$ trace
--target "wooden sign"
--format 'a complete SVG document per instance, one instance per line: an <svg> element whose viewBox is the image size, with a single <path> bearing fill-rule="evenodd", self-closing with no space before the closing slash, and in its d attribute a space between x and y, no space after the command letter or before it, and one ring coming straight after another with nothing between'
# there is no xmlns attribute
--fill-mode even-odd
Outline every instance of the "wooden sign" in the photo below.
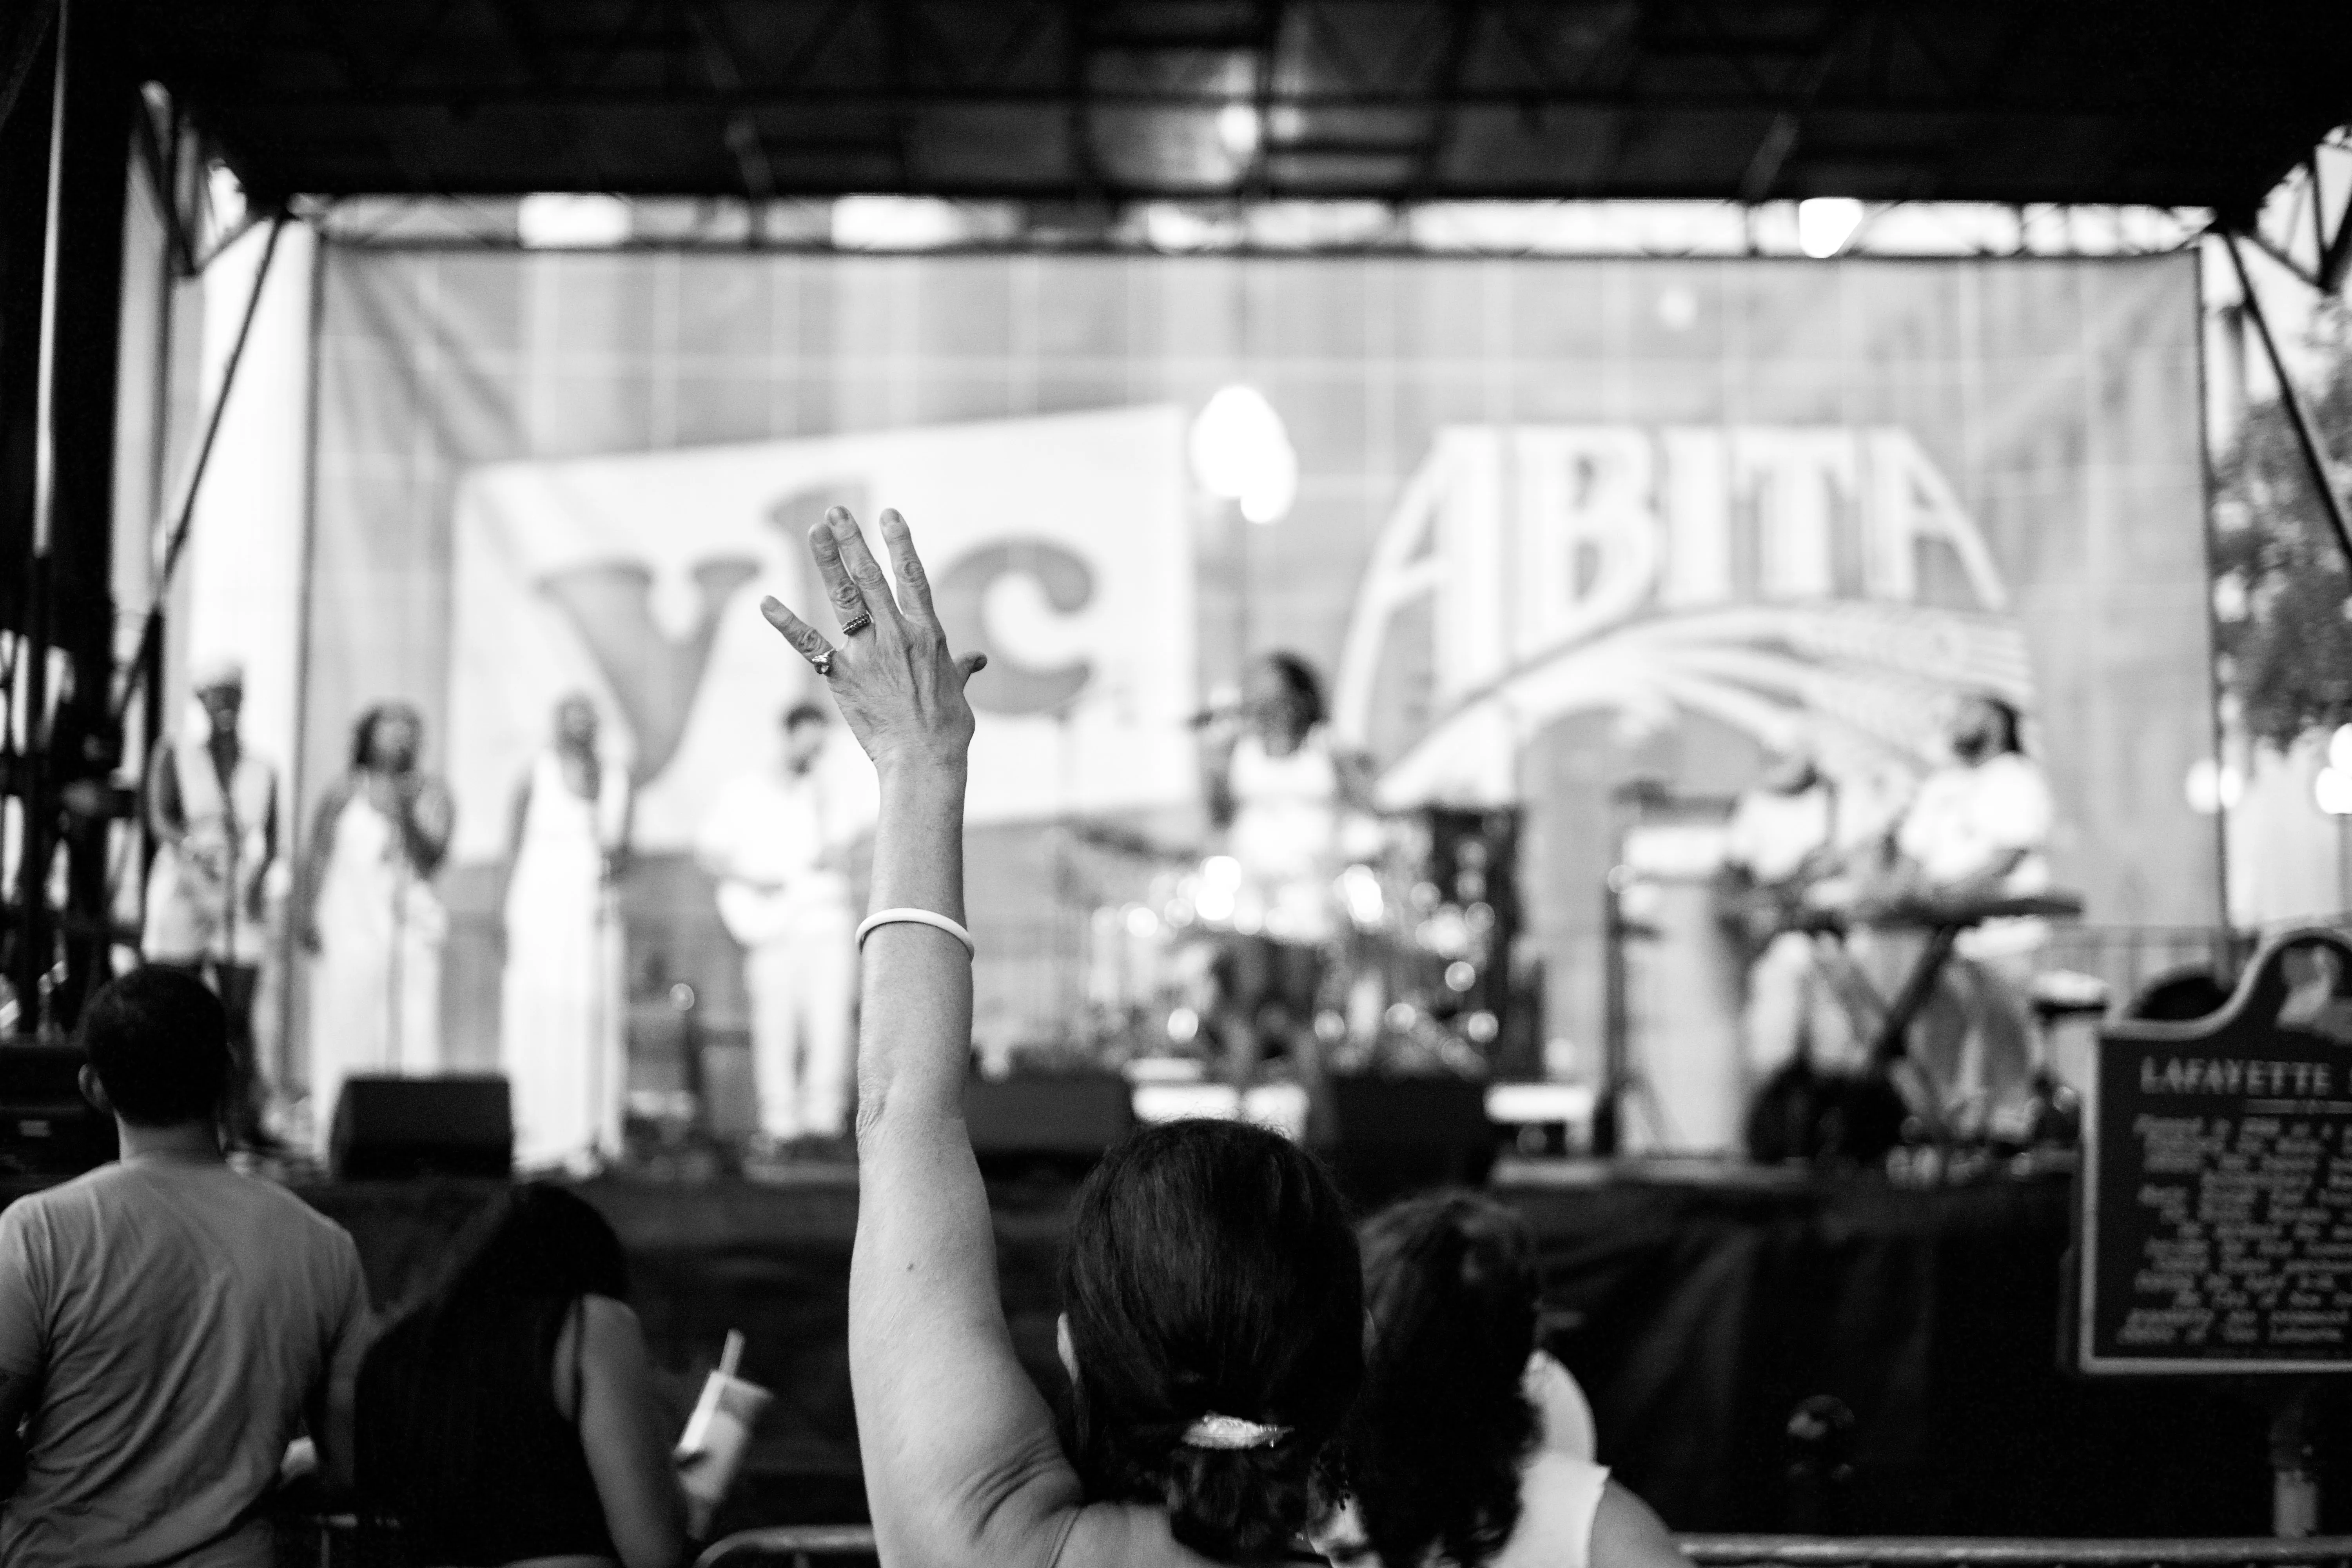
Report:
<svg viewBox="0 0 2352 1568"><path fill-rule="evenodd" d="M2297 1374L2352 1371L2352 945L2333 931L2305 931L2273 940L2256 957L2227 1006L2208 1017L2182 1024L2132 1020L2109 1025L2099 1046L2078 1197L2076 1363L2087 1374Z"/></svg>

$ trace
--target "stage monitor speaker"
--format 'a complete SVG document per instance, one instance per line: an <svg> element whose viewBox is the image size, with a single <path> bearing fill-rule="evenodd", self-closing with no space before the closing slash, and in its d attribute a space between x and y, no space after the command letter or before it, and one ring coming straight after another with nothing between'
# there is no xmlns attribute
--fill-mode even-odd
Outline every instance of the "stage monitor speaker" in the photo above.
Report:
<svg viewBox="0 0 2352 1568"><path fill-rule="evenodd" d="M87 1058L77 1047L0 1042L0 1174L57 1176L75 1175L117 1158L119 1151L114 1118L99 1111L80 1094L79 1071Z"/></svg>
<svg viewBox="0 0 2352 1568"><path fill-rule="evenodd" d="M969 1079L964 1095L964 1112L972 1145L985 1173L1002 1175L1032 1167L1082 1169L1091 1165L1134 1126L1131 1088L1123 1078L1114 1074L1077 1073Z"/></svg>
<svg viewBox="0 0 2352 1568"><path fill-rule="evenodd" d="M513 1137L509 1087L503 1076L456 1075L434 1078L355 1077L346 1080L336 1110L330 1141L330 1169L340 1180L400 1180L428 1176L505 1178L511 1174Z"/></svg>
<svg viewBox="0 0 2352 1568"><path fill-rule="evenodd" d="M1329 1084L1336 1141L1331 1163L1352 1200L1369 1208L1430 1187L1483 1184L1497 1154L1498 1131L1486 1114L1485 1082L1453 1078L1367 1077L1335 1077Z"/></svg>

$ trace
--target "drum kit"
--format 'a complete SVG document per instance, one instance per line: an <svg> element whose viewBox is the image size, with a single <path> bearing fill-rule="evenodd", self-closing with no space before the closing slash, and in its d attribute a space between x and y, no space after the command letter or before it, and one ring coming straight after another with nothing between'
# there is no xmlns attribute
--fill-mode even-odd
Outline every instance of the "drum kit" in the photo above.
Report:
<svg viewBox="0 0 2352 1568"><path fill-rule="evenodd" d="M1295 1021L1313 1029L1328 1072L1486 1077L1509 1005L1509 959L1517 917L1509 859L1516 814L1424 811L1351 817L1341 834L1342 863L1320 892L1313 919L1303 919L1296 897L1271 900L1250 884L1233 857L1166 849L1118 828L1073 826L1074 837L1141 873L1125 898L1098 900L1087 919L1085 961L1088 1050L1103 1066L1118 1067L1139 1058L1215 1059L1215 1033L1228 987L1228 954L1244 939L1316 931L1324 959L1311 1019Z"/></svg>

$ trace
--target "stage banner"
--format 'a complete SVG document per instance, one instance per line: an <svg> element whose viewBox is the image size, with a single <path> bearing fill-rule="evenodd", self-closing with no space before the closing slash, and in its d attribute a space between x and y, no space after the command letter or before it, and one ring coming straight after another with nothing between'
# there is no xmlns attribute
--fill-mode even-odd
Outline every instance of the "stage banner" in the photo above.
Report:
<svg viewBox="0 0 2352 1568"><path fill-rule="evenodd" d="M2217 914L2216 834L2183 795L2211 736L2195 258L1771 260L502 252L326 248L301 781L308 799L343 766L351 718L380 697L416 700L461 801L446 1019L458 1060L494 1059L496 890L513 781L562 691L594 696L642 790L626 902L635 992L650 1003L682 978L719 1017L740 1011L738 963L683 849L709 790L755 756L806 675L756 617L761 592L814 603L789 537L832 501L902 508L947 577L957 639L989 648L970 849L983 1043L1086 1037L1087 940L1160 874L1214 852L1186 715L1222 700L1255 653L1292 649L1321 671L1339 732L1370 756L1385 806L1503 805L1519 812L1520 971L1539 977L1551 1063L1591 1074L1613 1016L1661 1082L1737 1076L1736 1019L1675 978L1725 953L1610 949L1608 880L1662 801L1679 823L1708 820L1790 748L1811 750L1848 793L1890 812L1937 762L1954 696L1990 691L2014 704L2056 802L2052 876L2087 904L2044 956L2126 985ZM1297 460L1296 503L1260 524L1195 482L1187 445L1211 395L1238 383L1264 395Z"/></svg>
<svg viewBox="0 0 2352 1568"><path fill-rule="evenodd" d="M879 559L878 509L892 505L920 522L935 603L954 647L989 653L989 674L971 689L977 715L967 819L978 826L1182 806L1195 793L1185 716L1196 708L1189 531L1183 508L1181 410L1160 406L593 458L487 464L467 472L456 493L448 752L460 823L457 861L492 862L506 852L504 802L547 739L553 704L572 691L594 699L636 785L632 846L651 854L688 852L713 796L729 779L772 762L780 716L794 700L824 698L822 680L756 611L772 594L838 639L826 595L806 554L806 531L837 503L859 516Z"/></svg>

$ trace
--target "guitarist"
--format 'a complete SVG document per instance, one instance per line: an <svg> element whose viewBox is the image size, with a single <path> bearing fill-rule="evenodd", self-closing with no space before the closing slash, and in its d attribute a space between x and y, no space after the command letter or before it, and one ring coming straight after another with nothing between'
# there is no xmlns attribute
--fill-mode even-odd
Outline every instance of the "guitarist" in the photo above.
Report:
<svg viewBox="0 0 2352 1568"><path fill-rule="evenodd" d="M744 951L760 1124L753 1152L772 1157L810 1141L834 1146L845 1137L855 1037L853 1025L856 986L856 910L849 871L855 851L870 835L878 805L871 774L833 755L826 709L803 700L783 714L782 746L773 763L724 785L697 836L697 862L719 882L717 900L721 921Z"/></svg>

